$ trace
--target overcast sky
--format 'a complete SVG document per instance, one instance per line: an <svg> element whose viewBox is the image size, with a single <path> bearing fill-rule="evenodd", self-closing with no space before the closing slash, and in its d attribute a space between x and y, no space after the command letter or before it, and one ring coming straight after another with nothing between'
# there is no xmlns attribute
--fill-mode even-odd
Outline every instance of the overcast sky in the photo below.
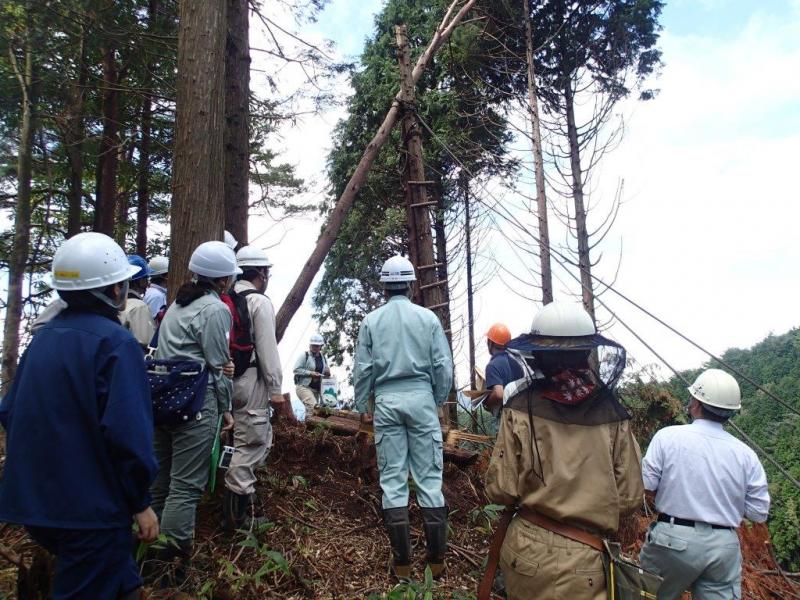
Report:
<svg viewBox="0 0 800 600"><path fill-rule="evenodd" d="M621 257L617 288L714 352L752 345L771 332L782 333L800 324L797 308L800 286L798 282L800 201L796 177L800 136L800 1L676 0L664 7L661 43L664 67L655 84L661 91L655 100L644 103L631 101L619 106L625 121L625 136L620 146L606 158L597 177L596 200L610 200L619 182L624 179L624 206L602 250L604 258L595 273L611 280ZM275 266L269 293L278 307L313 247L322 222L310 217L284 222L275 228L268 219L251 219L250 236L268 249ZM343 112L334 109L283 128L280 143L283 159L295 164L300 175L310 182L312 198L325 192L325 158L330 148L330 131ZM306 38L334 40L340 56L356 57L373 28L373 16L384 4L374 0L332 0L315 24L301 28ZM514 333L526 332L538 306L510 292L500 282L476 296L478 336L497 320L505 320ZM610 292L602 299L674 365L683 368L699 365L704 356L657 325ZM316 327L311 320L310 292L303 308L297 313L280 348L287 371ZM617 322L605 333L626 345L640 364L656 360ZM494 257L522 275L526 266L499 242ZM556 299L569 299L575 287L556 283ZM566 283L570 278L557 266L554 273ZM254 23L253 44L263 35ZM256 72L252 81L257 90L263 83ZM297 82L296 75L285 74L287 84ZM455 315L463 314L464 306L452 306ZM487 359L479 341L480 363ZM459 384L466 384L463 367ZM462 351L455 359L463 365ZM284 387L292 387L289 374Z"/></svg>

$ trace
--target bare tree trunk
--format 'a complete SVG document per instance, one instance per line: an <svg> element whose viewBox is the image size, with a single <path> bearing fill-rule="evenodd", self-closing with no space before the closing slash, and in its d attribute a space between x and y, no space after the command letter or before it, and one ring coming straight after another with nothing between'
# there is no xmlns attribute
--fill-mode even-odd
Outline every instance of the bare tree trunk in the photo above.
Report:
<svg viewBox="0 0 800 600"><path fill-rule="evenodd" d="M564 89L565 110L567 119L567 129L570 154L572 185L572 191L575 208L575 229L578 245L578 260L582 290L583 305L596 324L589 242L580 156L580 149L574 111L574 94L571 81L568 77Z"/></svg>
<svg viewBox="0 0 800 600"><path fill-rule="evenodd" d="M137 172L137 200L136 253L143 257L147 256L147 227L149 215L150 192L149 184L150 153L152 118L152 73L155 65L148 63L143 88L140 127L139 160ZM153 32L156 28L156 22L159 5L158 0L150 0L148 6L148 31Z"/></svg>
<svg viewBox="0 0 800 600"><path fill-rule="evenodd" d="M144 257L147 253L147 228L149 213L150 192L149 183L150 151L152 114L152 103L149 90L145 90L142 101L141 132L139 148L139 159L137 177L137 200L136 253Z"/></svg>
<svg viewBox="0 0 800 600"><path fill-rule="evenodd" d="M361 159L342 194L331 212L327 225L320 236L313 251L277 314L276 337L280 340L293 316L302 304L306 293L335 240L347 214L351 208L368 172L399 117L399 103L400 91L396 97L376 134L367 146ZM443 43L447 40L466 14L475 4L476 0L467 0L455 15L452 14L460 0L454 0L429 44L417 61L412 74L413 83L416 84L431 58Z"/></svg>
<svg viewBox="0 0 800 600"><path fill-rule="evenodd" d="M526 35L526 52L528 87L529 110L532 128L532 140L535 178L537 194L537 205L542 296L543 305L553 301L553 293L548 221L540 122L538 105L537 86L535 77L532 28L530 18L529 0L523 0Z"/></svg>
<svg viewBox="0 0 800 600"><path fill-rule="evenodd" d="M250 61L248 28L249 24L248 0L228 0L227 12L227 35L225 59L225 131L224 135L225 157L225 228L243 245L247 244L248 231L247 227L249 203L249 97Z"/></svg>
<svg viewBox="0 0 800 600"><path fill-rule="evenodd" d="M410 253L416 257L417 280L415 286L415 301L434 312L439 319L452 349L447 268L446 236L441 195L435 200L431 200L426 190L433 181L427 181L423 159L423 151L418 119L413 110L406 109L401 123L405 154L404 182L406 189L406 212L409 224L409 245L416 250ZM401 101L406 108L415 105L415 86L413 82L406 25L397 25L395 29L401 80ZM451 393L446 415L452 427L457 427L457 406ZM433 228L436 234L435 254L431 223L430 211L433 206L437 207Z"/></svg>
<svg viewBox="0 0 800 600"><path fill-rule="evenodd" d="M466 174L462 173L459 181L464 197L465 220L464 227L465 232L467 292L467 314L469 367L470 371L470 386L473 391L476 387L476 372L474 318L474 310L473 287L471 229L472 229L468 182L467 183Z"/></svg>
<svg viewBox="0 0 800 600"><path fill-rule="evenodd" d="M22 289L27 261L29 256L31 208L32 151L34 135L34 101L33 92L34 71L33 27L31 9L28 5L24 45L24 64L21 69L16 59L13 48L9 48L9 56L20 86L22 98L20 136L17 170L17 197L14 227L14 241L9 262L9 275L4 328L2 361L0 367L1 391L4 395L8 390L15 373L19 356L19 330L23 306Z"/></svg>
<svg viewBox="0 0 800 600"><path fill-rule="evenodd" d="M177 109L173 173L173 199L171 207L171 257L168 289L172 300L179 286L188 279L188 263L192 252L202 242L223 239L224 191L223 162L225 38L226 32L226 0L181 0L178 42Z"/></svg>
<svg viewBox="0 0 800 600"><path fill-rule="evenodd" d="M116 209L119 135L118 114L119 99L118 84L118 67L116 59L114 43L110 40L106 40L106 46L103 52L103 86L104 90L103 109L103 132L99 148L98 165L98 187L96 193L96 201L94 223L94 230L110 236L114 236L114 225Z"/></svg>
<svg viewBox="0 0 800 600"><path fill-rule="evenodd" d="M72 87L71 100L65 125L64 139L68 157L69 169L69 188L67 234L68 239L80 232L82 222L83 176L83 141L85 136L84 119L83 115L85 92L88 75L88 69L86 53L86 24L82 22L80 28L80 35L78 55L79 59L79 69L78 80Z"/></svg>

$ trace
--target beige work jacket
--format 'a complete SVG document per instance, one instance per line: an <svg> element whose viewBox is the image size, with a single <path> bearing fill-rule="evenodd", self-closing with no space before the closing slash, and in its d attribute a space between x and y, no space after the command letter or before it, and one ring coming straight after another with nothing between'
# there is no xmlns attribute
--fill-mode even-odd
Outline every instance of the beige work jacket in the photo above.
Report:
<svg viewBox="0 0 800 600"><path fill-rule="evenodd" d="M494 502L510 506L525 506L553 519L601 534L607 534L618 530L620 515L630 512L641 506L644 493L640 466L641 456L639 447L630 429L630 421L626 420L598 425L584 425L568 424L532 416L541 462L541 471L531 447L531 427L528 412L507 406L502 412L499 432L487 473L487 495ZM542 482L534 472L534 467L544 477ZM526 404L511 402L520 409Z"/></svg>
<svg viewBox="0 0 800 600"><path fill-rule="evenodd" d="M132 333L142 347L147 347L150 343L154 334L155 326L149 307L136 292L128 292L136 297L129 297L126 301L125 309L120 313L119 318L122 325Z"/></svg>

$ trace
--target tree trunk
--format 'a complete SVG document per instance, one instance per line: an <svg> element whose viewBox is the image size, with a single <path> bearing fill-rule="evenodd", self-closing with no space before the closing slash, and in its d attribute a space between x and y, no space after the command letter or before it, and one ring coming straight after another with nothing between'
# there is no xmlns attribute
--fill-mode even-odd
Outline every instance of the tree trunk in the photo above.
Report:
<svg viewBox="0 0 800 600"><path fill-rule="evenodd" d="M572 190L575 208L575 229L578 245L578 260L582 290L583 306L596 323L589 243L580 157L580 149L574 111L574 95L571 79L567 78L564 90L564 95L572 179Z"/></svg>
<svg viewBox="0 0 800 600"><path fill-rule="evenodd" d="M313 251L277 314L276 337L280 340L293 316L302 304L306 293L335 240L347 214L352 207L358 192L365 181L368 172L399 117L399 103L400 93L399 91L384 120L376 134L367 146L361 159L342 194L331 212L325 228L319 238ZM450 18L459 0L454 0L429 44L417 61L412 74L412 81L416 84L431 58L451 34L477 0L467 0L455 15Z"/></svg>
<svg viewBox="0 0 800 600"><path fill-rule="evenodd" d="M226 0L181 0L178 42L177 108L173 174L173 199L171 207L171 257L168 289L172 300L179 286L188 279L188 263L192 252L201 243L212 240L221 240L223 235L224 195L223 160L225 39L226 33Z"/></svg>
<svg viewBox="0 0 800 600"><path fill-rule="evenodd" d="M71 100L65 124L64 139L68 157L69 171L68 179L69 185L68 207L67 238L71 237L80 232L82 223L83 177L83 142L85 134L83 111L86 85L88 77L88 69L86 53L86 27L82 21L80 28L79 51L78 49L79 65L78 81L72 86Z"/></svg>
<svg viewBox="0 0 800 600"><path fill-rule="evenodd" d="M99 148L98 165L98 179L94 223L94 230L110 236L114 236L114 225L116 209L117 190L118 152L119 143L118 130L118 109L119 103L118 80L118 67L115 54L115 45L111 40L107 40L103 52L103 84L104 92L102 121L103 125L103 132Z"/></svg>
<svg viewBox="0 0 800 600"><path fill-rule="evenodd" d="M19 330L23 306L22 288L24 280L25 269L29 254L31 210L32 151L34 134L34 51L31 37L33 33L32 12L28 6L24 45L24 65L20 67L13 54L14 50L10 49L11 61L21 89L22 98L20 136L17 170L17 198L14 227L14 240L9 263L9 273L4 328L2 361L0 367L1 391L4 395L8 390L15 373L19 356Z"/></svg>
<svg viewBox="0 0 800 600"><path fill-rule="evenodd" d="M143 84L141 118L140 127L139 160L137 168L137 200L136 253L143 257L147 256L147 227L149 215L150 192L149 184L150 153L152 118L152 73L155 67L149 62ZM156 23L159 4L157 0L150 0L148 6L148 31L153 33L156 28Z"/></svg>
<svg viewBox="0 0 800 600"><path fill-rule="evenodd" d="M535 178L537 194L537 205L542 296L542 301L545 305L553 301L553 293L548 221L540 122L534 64L532 28L530 19L529 0L523 0L524 14L526 29L526 53L528 88L529 109L532 128L532 140Z"/></svg>
<svg viewBox="0 0 800 600"><path fill-rule="evenodd" d="M415 249L409 254L417 259L415 263L417 278L415 285L415 301L434 312L440 320L452 352L452 339L447 272L446 237L444 218L444 209L441 195L435 200L431 200L426 190L431 182L427 181L423 159L423 150L418 120L413 110L406 110L401 123L405 154L404 184L406 189L406 212L409 225L409 246ZM405 25L397 25L395 29L401 80L401 101L405 107L415 106L415 91L410 60L410 51ZM457 405L452 392L448 398L446 415L451 427L458 427ZM433 228L436 234L435 254L430 215L431 206L437 207Z"/></svg>
<svg viewBox="0 0 800 600"><path fill-rule="evenodd" d="M142 101L141 132L140 136L138 169L137 174L137 202L136 253L144 257L147 253L147 228L149 213L150 192L149 185L150 150L152 114L152 103L149 90L145 90Z"/></svg>
<svg viewBox="0 0 800 600"><path fill-rule="evenodd" d="M466 178L466 174L462 173L459 181L464 197L465 221L464 226L465 236L467 292L467 308L468 346L470 377L470 388L474 390L476 387L476 374L474 318L473 279L472 275L471 212L468 183Z"/></svg>
<svg viewBox="0 0 800 600"><path fill-rule="evenodd" d="M247 245L249 198L249 96L250 62L248 26L249 17L248 0L227 0L227 35L225 61L225 131L224 135L225 155L225 228L243 245Z"/></svg>

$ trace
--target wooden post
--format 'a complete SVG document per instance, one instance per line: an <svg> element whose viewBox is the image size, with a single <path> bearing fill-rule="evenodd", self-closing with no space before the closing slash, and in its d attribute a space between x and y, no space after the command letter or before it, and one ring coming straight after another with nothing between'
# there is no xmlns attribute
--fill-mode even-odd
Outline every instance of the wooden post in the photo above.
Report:
<svg viewBox="0 0 800 600"><path fill-rule="evenodd" d="M467 287L467 317L469 353L470 385L472 390L476 389L475 356L474 315L473 288L472 265L471 228L471 215L468 184L466 173L462 172L459 181L464 196L465 222L466 265Z"/></svg>

